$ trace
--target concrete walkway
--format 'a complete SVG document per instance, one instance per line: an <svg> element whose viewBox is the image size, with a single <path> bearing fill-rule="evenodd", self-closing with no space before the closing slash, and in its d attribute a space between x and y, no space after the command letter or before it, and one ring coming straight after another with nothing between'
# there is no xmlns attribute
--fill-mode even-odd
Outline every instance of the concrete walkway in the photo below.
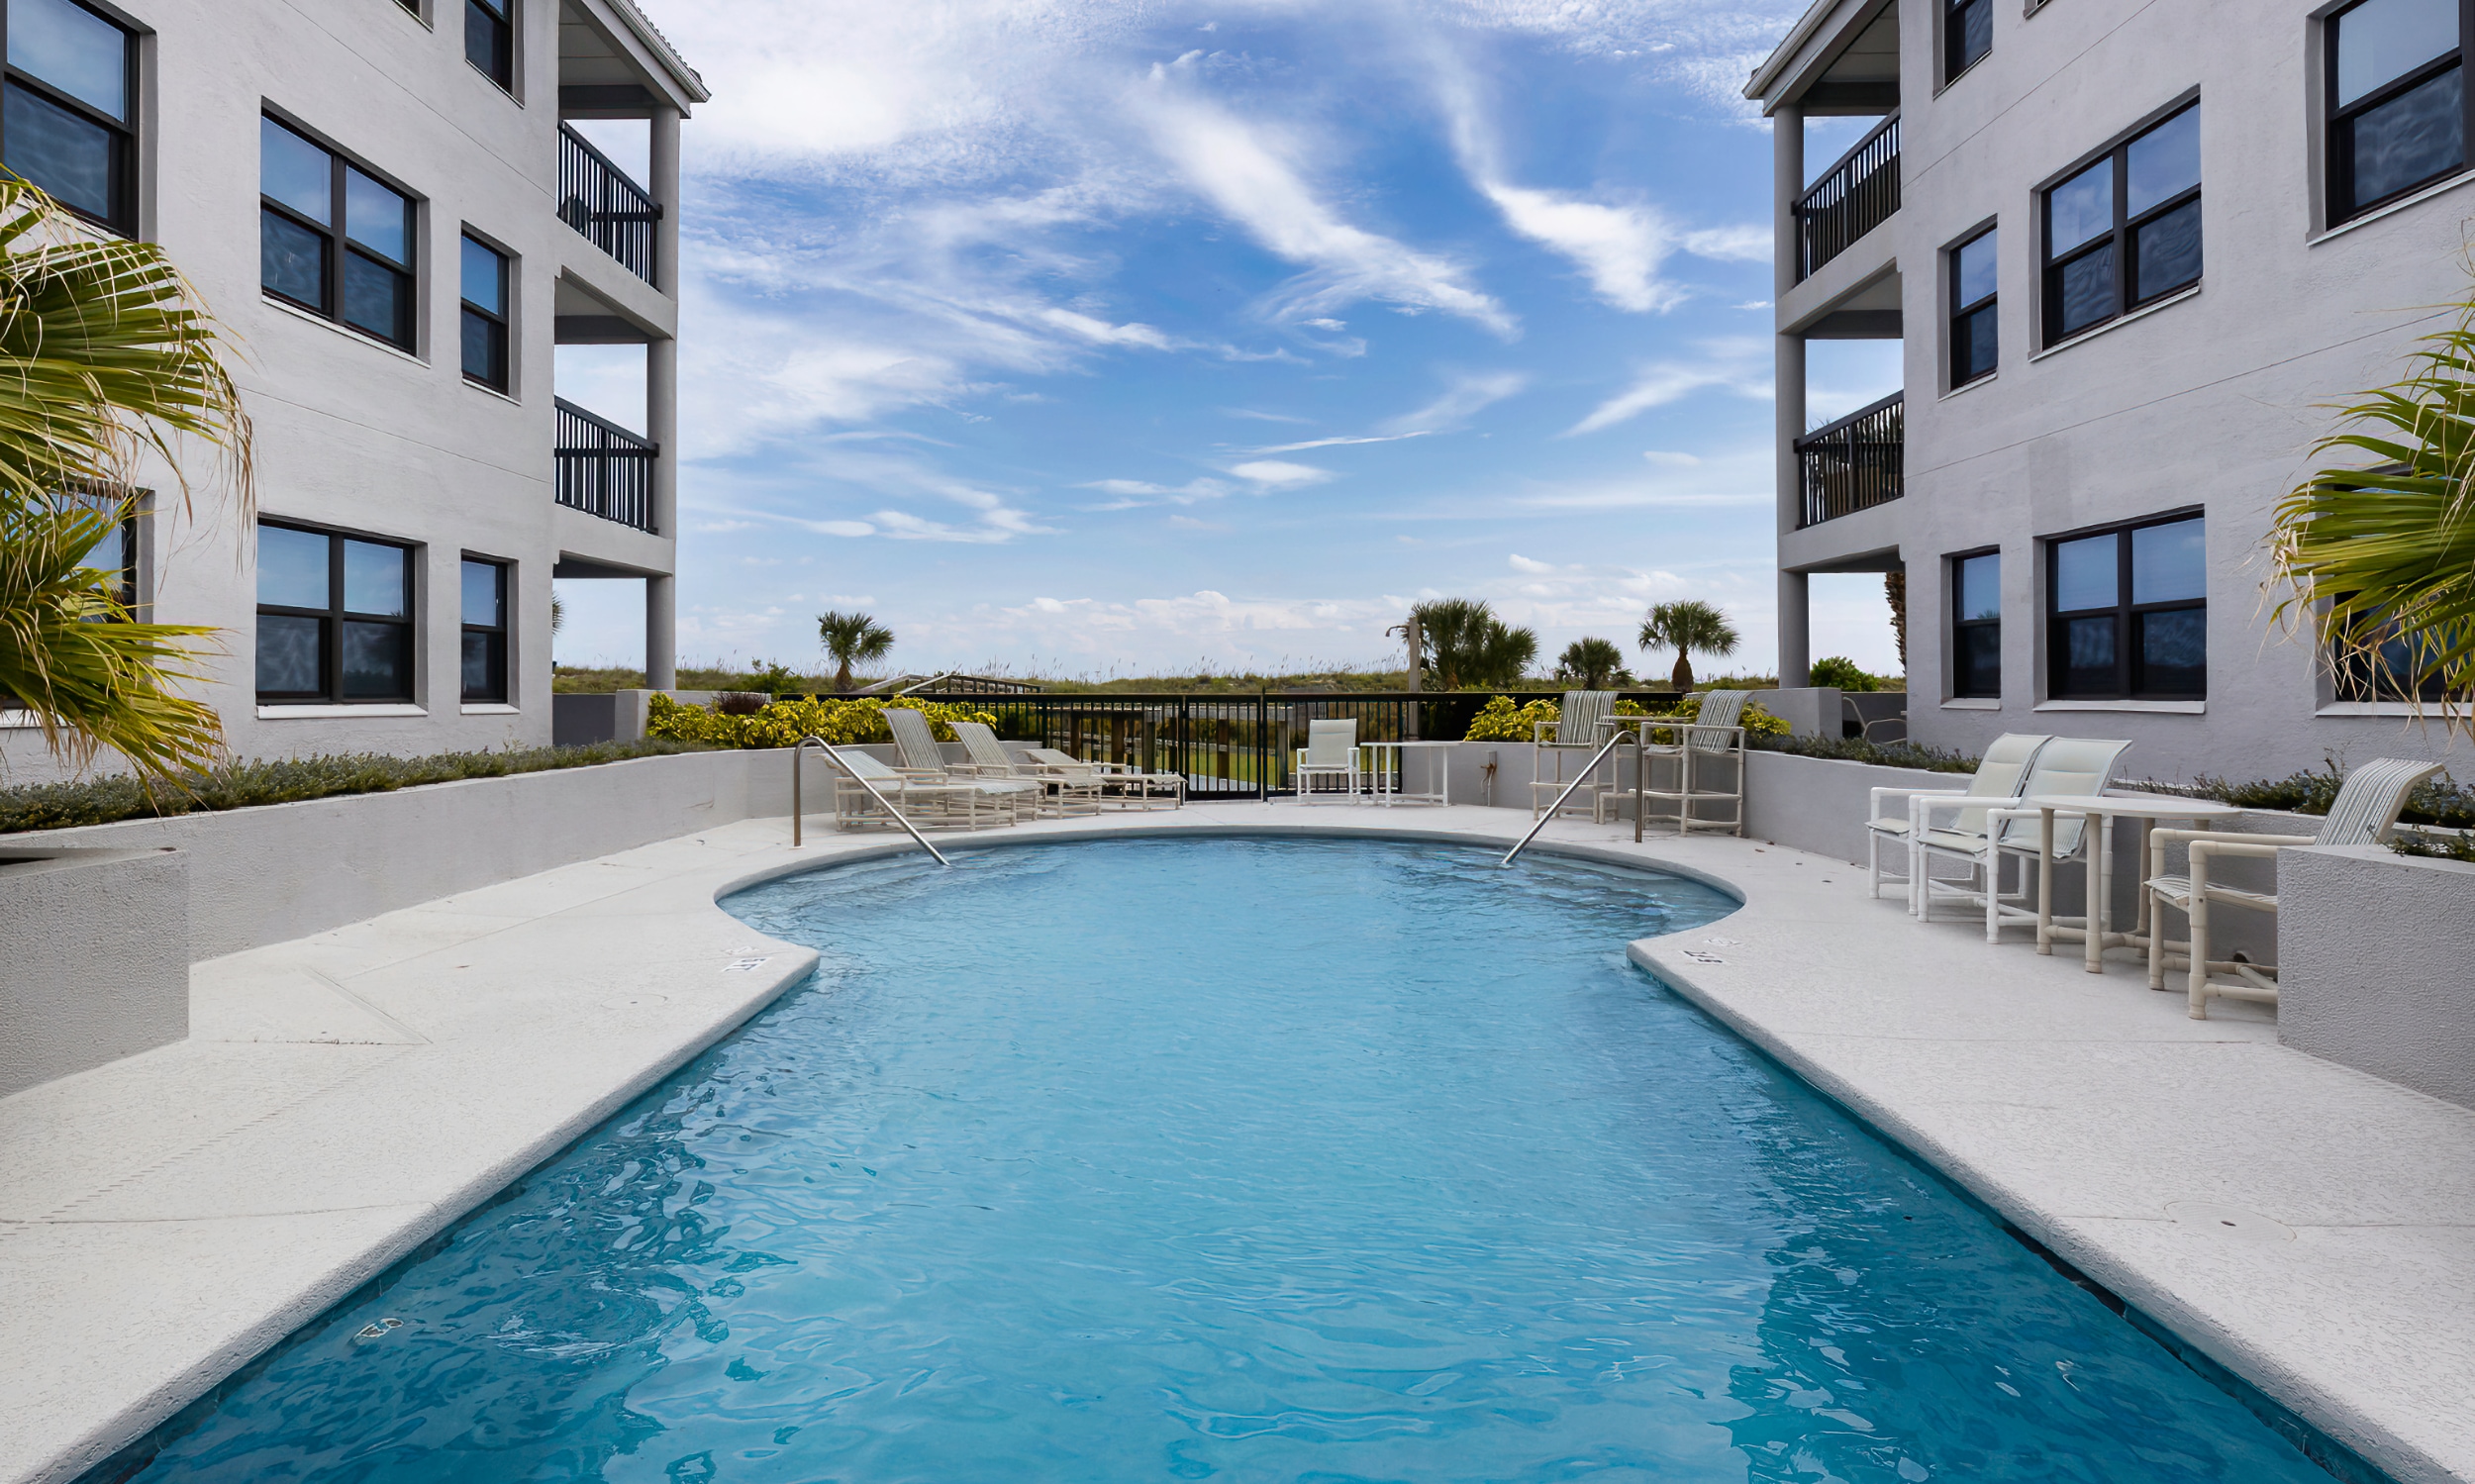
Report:
<svg viewBox="0 0 2475 1484"><path fill-rule="evenodd" d="M0 1101L0 1481L64 1481L139 1435L666 1075L806 975L813 953L760 937L714 906L718 894L812 863L907 846L819 830L796 851L779 820L747 822L413 908L353 927L198 965L191 1040ZM1723 922L1632 948L1678 989L1939 1167L2036 1238L2402 1481L2475 1480L2475 1114L2279 1046L2267 1019L2242 1007L2195 1024L2120 955L2104 977L1956 921L1920 929L1893 902L1868 900L1861 871L1794 849L1724 838L1631 843L1630 830L1559 822L1541 841L1591 855L1672 865L1733 885L1747 906ZM985 839L1217 829L1414 832L1503 841L1527 823L1520 811L1305 807L1221 805L1027 827Z"/></svg>

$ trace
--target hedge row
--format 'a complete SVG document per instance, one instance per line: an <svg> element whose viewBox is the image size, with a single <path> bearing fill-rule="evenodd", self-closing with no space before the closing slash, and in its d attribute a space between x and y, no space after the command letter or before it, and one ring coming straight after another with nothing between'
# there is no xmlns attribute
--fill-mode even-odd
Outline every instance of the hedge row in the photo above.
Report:
<svg viewBox="0 0 2475 1484"><path fill-rule="evenodd" d="M372 753L326 755L290 759L235 761L184 778L147 783L127 776L0 789L0 835L100 825L135 818L164 817L393 790L417 785L552 770L703 749L680 742L656 739L644 742L437 754L408 758Z"/></svg>

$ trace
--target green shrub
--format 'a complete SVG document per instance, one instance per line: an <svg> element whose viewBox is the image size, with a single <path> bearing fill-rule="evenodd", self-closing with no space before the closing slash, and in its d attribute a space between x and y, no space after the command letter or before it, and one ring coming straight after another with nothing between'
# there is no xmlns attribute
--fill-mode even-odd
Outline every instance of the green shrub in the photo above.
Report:
<svg viewBox="0 0 2475 1484"><path fill-rule="evenodd" d="M1869 764L1964 774L1974 774L1979 764L1979 757L1904 742L1879 743L1856 738L1824 738L1772 735L1749 741L1754 747L1798 755L1855 761Z"/></svg>
<svg viewBox="0 0 2475 1484"><path fill-rule="evenodd" d="M1813 662L1809 668L1809 684L1816 687L1830 687L1852 692L1873 692L1891 688L1884 678L1863 670L1850 659L1840 656L1828 656Z"/></svg>
<svg viewBox="0 0 2475 1484"><path fill-rule="evenodd" d="M1756 737L1785 737L1792 731L1787 723L1764 710L1757 701L1747 700L1739 717L1739 723L1749 739ZM1681 698L1672 710L1661 714L1681 719L1693 719L1699 716L1707 692L1697 691Z"/></svg>
<svg viewBox="0 0 2475 1484"><path fill-rule="evenodd" d="M2343 782L2344 772L2331 757L2321 770L2303 770L2283 778L2237 782L2206 775L2196 778L2188 790L2192 796L2215 799L2246 808L2283 811L2307 815L2326 816ZM2406 822L2458 830L2475 829L2475 789L2455 783L2445 773L2419 786L2409 796L2401 818Z"/></svg>
<svg viewBox="0 0 2475 1484"><path fill-rule="evenodd" d="M1517 708L1511 697L1497 694L1475 715L1463 740L1475 742L1492 741L1529 742L1534 740L1534 728L1538 723L1555 724L1560 718L1559 704L1554 700L1540 699Z"/></svg>
<svg viewBox="0 0 2475 1484"><path fill-rule="evenodd" d="M788 747L811 734L834 745L888 742L892 737L883 715L888 702L877 698L831 700L796 698L775 701L751 715L727 715L703 708L682 705L659 693L648 698L648 735L711 746L742 748ZM970 721L996 726L995 715L944 704L913 702L906 708L922 711L940 741L954 741L951 722Z"/></svg>
<svg viewBox="0 0 2475 1484"><path fill-rule="evenodd" d="M409 758L370 753L235 762L148 785L125 775L0 790L0 834L84 827L136 818L164 817L393 790L418 785L568 768L699 749L676 741L650 740L646 742L438 754Z"/></svg>
<svg viewBox="0 0 2475 1484"><path fill-rule="evenodd" d="M2452 834L2401 834L2392 840L2391 848L2400 855L2440 858L2475 864L2475 832L2460 831Z"/></svg>

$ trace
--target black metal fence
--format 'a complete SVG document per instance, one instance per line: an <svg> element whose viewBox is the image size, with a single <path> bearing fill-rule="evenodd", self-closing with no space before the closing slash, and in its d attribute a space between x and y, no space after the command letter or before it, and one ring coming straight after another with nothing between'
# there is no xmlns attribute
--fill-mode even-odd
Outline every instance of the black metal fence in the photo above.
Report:
<svg viewBox="0 0 2475 1484"><path fill-rule="evenodd" d="M1359 742L1458 741L1493 695L1481 692L1435 693L1322 693L1220 696L1205 694L1053 694L1008 696L971 693L919 693L904 699L956 705L996 715L1000 738L1060 749L1082 759L1135 764L1148 771L1183 774L1191 797L1255 798L1294 793L1290 773L1297 749L1306 745L1310 721L1354 718ZM1661 711L1675 699L1669 691L1626 691L1622 697ZM1533 692L1513 697L1523 704L1542 697Z"/></svg>
<svg viewBox="0 0 2475 1484"><path fill-rule="evenodd" d="M558 217L647 283L655 280L655 242L660 209L646 191L570 127L560 125Z"/></svg>
<svg viewBox="0 0 2475 1484"><path fill-rule="evenodd" d="M1804 280L1899 210L1901 195L1898 115L1893 113L1803 194L1796 208L1798 227L1798 281Z"/></svg>
<svg viewBox="0 0 2475 1484"><path fill-rule="evenodd" d="M658 449L633 433L562 400L555 400L556 440L554 466L554 487L556 503L647 532L654 531L650 486L652 462Z"/></svg>
<svg viewBox="0 0 2475 1484"><path fill-rule="evenodd" d="M1795 441L1802 485L1802 525L1807 527L1901 498L1904 478L1904 394L1897 393Z"/></svg>

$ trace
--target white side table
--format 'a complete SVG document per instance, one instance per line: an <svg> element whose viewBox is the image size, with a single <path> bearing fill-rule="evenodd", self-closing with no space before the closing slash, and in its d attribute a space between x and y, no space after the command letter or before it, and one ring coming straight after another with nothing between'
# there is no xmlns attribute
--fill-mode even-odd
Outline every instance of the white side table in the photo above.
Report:
<svg viewBox="0 0 2475 1484"><path fill-rule="evenodd" d="M2089 973L2103 973L2102 954L2107 946L2145 946L2148 914L2145 885L2149 875L2148 832L2161 820L2188 821L2200 829L2244 813L2241 808L2220 802L2150 794L2129 793L2101 795L2037 795L2021 800L2021 806L2040 812L2037 951L2050 954L2053 940L2077 937L2085 943L2085 967ZM2051 910L2052 843L2056 814L2078 815L2091 820L2100 837L2089 843L2088 910L2079 927L2056 923ZM2141 833L2138 903L2132 931L2113 933L2105 924L2111 894L2113 822L2119 818L2139 820Z"/></svg>
<svg viewBox="0 0 2475 1484"><path fill-rule="evenodd" d="M1449 751L1457 742L1445 741L1397 741L1360 743L1368 751L1374 800L1387 807L1399 802L1443 806L1449 804ZM1409 790L1406 778L1406 755L1413 750L1429 750L1433 759L1426 790ZM1395 753L1389 773L1382 765L1381 753L1387 749ZM1385 778L1390 777L1391 787L1385 787Z"/></svg>

